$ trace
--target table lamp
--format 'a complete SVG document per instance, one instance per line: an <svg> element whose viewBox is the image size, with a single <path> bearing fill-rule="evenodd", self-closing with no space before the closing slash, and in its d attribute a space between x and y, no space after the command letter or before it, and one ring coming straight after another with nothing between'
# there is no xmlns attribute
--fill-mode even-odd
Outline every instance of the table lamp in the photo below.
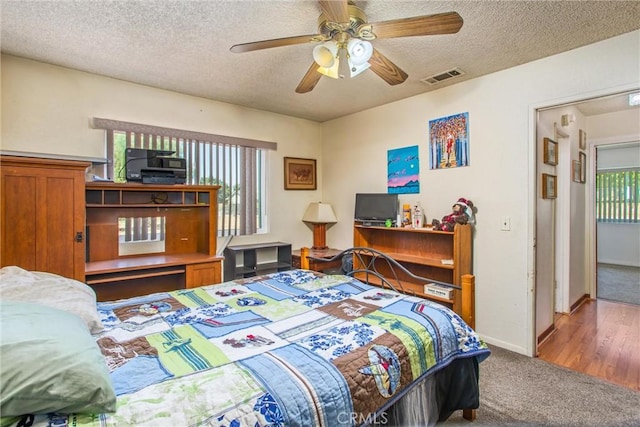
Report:
<svg viewBox="0 0 640 427"><path fill-rule="evenodd" d="M337 219L330 204L318 202L310 203L301 221L313 224L313 250L323 250L328 249L326 242L326 224L337 223Z"/></svg>

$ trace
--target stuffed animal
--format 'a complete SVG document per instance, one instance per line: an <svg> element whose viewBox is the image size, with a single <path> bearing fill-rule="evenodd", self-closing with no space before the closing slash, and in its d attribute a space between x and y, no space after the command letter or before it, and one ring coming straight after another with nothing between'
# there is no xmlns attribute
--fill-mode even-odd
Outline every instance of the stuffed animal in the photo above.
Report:
<svg viewBox="0 0 640 427"><path fill-rule="evenodd" d="M475 224L474 206L473 202L464 198L459 198L452 207L452 213L449 214L443 217L441 221L434 219L432 222L433 230L452 231L454 230L456 224Z"/></svg>

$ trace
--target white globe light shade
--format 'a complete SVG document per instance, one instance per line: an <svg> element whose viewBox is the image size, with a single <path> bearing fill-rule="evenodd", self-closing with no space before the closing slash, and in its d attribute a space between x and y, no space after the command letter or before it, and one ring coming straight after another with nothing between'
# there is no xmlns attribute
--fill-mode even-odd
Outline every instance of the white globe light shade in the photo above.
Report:
<svg viewBox="0 0 640 427"><path fill-rule="evenodd" d="M353 38L348 41L347 47L347 51L349 55L349 59L352 64L357 66L366 63L370 59L373 52L373 48L371 43L365 40L362 40Z"/></svg>

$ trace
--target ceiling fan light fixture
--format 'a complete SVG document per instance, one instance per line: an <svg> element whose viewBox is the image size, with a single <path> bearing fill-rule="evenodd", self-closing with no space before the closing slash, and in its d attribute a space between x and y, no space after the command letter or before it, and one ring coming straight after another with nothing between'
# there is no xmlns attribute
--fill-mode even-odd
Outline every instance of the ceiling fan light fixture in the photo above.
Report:
<svg viewBox="0 0 640 427"><path fill-rule="evenodd" d="M371 65L367 62L363 64L359 65L353 64L351 60L349 60L349 66L350 76L351 78L355 77L364 71L370 68Z"/></svg>
<svg viewBox="0 0 640 427"><path fill-rule="evenodd" d="M341 78L339 70L340 61L338 57L336 57L331 67L320 67L316 70L320 73L328 77L336 79Z"/></svg>
<svg viewBox="0 0 640 427"><path fill-rule="evenodd" d="M338 62L338 47L336 43L332 41L329 41L322 44L315 46L313 50L313 59L320 67L325 68L330 68L334 66L334 63Z"/></svg>
<svg viewBox="0 0 640 427"><path fill-rule="evenodd" d="M351 38L348 42L347 47L347 51L350 64L357 66L363 65L368 62L371 57L373 53L373 48L372 44L368 41L355 38Z"/></svg>

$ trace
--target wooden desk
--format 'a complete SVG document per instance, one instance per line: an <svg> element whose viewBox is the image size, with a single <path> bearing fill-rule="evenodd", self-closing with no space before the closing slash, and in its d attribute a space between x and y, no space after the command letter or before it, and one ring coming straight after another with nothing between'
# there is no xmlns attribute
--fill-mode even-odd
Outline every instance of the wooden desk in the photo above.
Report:
<svg viewBox="0 0 640 427"><path fill-rule="evenodd" d="M309 269L314 271L323 272L330 270L340 270L342 263L342 259L338 259L330 262L325 262L310 260L310 264ZM341 252L341 250L329 248L325 250L317 250L309 249L309 257L318 258L324 258L329 259ZM294 250L292 253L292 268L301 268L301 250Z"/></svg>

